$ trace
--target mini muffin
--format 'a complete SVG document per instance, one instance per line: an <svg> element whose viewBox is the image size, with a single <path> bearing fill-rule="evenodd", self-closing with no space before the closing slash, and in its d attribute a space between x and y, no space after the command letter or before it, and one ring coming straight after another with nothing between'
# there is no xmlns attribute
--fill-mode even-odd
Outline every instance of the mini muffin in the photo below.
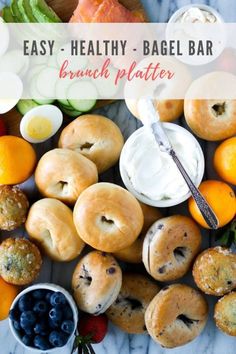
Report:
<svg viewBox="0 0 236 354"><path fill-rule="evenodd" d="M27 213L29 207L29 203L27 197L17 186L0 185L0 229L10 231L15 229L20 226L25 222Z"/></svg>
<svg viewBox="0 0 236 354"><path fill-rule="evenodd" d="M153 339L162 346L168 348L174 348L185 344L196 338L204 328L207 320L208 312L208 306L206 301L200 293L194 289L188 286L180 284L173 284L162 289L153 299L146 310L145 317L145 321L148 332Z"/></svg>
<svg viewBox="0 0 236 354"><path fill-rule="evenodd" d="M195 282L200 289L205 293L211 295L220 296L225 294L236 288L236 254L233 254L229 249L221 247L213 247L205 250L197 257L193 267L193 275Z"/></svg>
<svg viewBox="0 0 236 354"><path fill-rule="evenodd" d="M37 277L39 273L42 264L42 260L40 252L35 244L26 239L18 238L9 238L0 243L0 276L7 282L16 285L26 285L34 281Z"/></svg>
<svg viewBox="0 0 236 354"><path fill-rule="evenodd" d="M146 333L146 328L144 318L145 312L149 304L152 299L157 293L159 291L159 287L155 283L145 276L138 274L133 274L123 274L122 285L120 292L116 300L110 307L106 312L109 319L117 326L122 330L128 333L133 334Z"/></svg>
<svg viewBox="0 0 236 354"><path fill-rule="evenodd" d="M214 317L217 327L222 331L227 334L232 336L236 336L236 292L232 292L219 299L216 304L214 312Z"/></svg>
<svg viewBox="0 0 236 354"><path fill-rule="evenodd" d="M130 246L126 248L114 253L114 256L120 260L130 263L141 263L142 261L142 251L144 238L149 227L156 221L162 217L161 213L158 209L140 202L144 217L144 224L141 233L135 242Z"/></svg>
<svg viewBox="0 0 236 354"><path fill-rule="evenodd" d="M50 198L44 198L36 202L31 206L25 226L30 238L35 242L41 246L45 253L55 261L69 261L75 258L80 254L84 247L84 243L77 233L73 220L73 214L70 208L58 200Z"/></svg>
<svg viewBox="0 0 236 354"><path fill-rule="evenodd" d="M116 300L120 290L122 282L122 273L118 264L113 256L100 251L92 251L81 259L75 268L72 279L72 286L74 297L79 308L83 311L96 315L98 315L106 311L109 306Z"/></svg>
<svg viewBox="0 0 236 354"><path fill-rule="evenodd" d="M143 225L143 214L139 203L132 194L120 186L110 183L97 183L84 191L77 200L74 210L74 222L78 233L83 240L92 247L101 251L110 252L115 252L131 245L136 240L142 229Z"/></svg>
<svg viewBox="0 0 236 354"><path fill-rule="evenodd" d="M58 147L72 149L82 154L96 164L99 173L101 173L113 166L118 161L122 147L123 147L124 141L122 134L118 126L109 119L103 116L89 114L78 118L65 127L61 134Z"/></svg>
<svg viewBox="0 0 236 354"><path fill-rule="evenodd" d="M91 161L77 152L67 149L54 149L44 154L40 159L35 172L35 182L41 194L46 197L58 199L69 204L74 204L81 192L91 185L97 182L98 176L96 165Z"/></svg>
<svg viewBox="0 0 236 354"><path fill-rule="evenodd" d="M163 218L154 223L148 231L144 240L143 247L143 262L148 273L157 280L162 281L169 281L178 279L184 275L189 269L194 258L200 249L201 243L201 234L199 228L191 218L180 215L175 215L173 216Z"/></svg>

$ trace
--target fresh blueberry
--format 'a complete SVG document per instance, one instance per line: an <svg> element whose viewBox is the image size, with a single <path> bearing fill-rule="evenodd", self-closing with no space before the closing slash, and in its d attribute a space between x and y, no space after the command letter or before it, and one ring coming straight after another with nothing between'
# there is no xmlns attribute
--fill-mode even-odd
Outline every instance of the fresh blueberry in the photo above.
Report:
<svg viewBox="0 0 236 354"><path fill-rule="evenodd" d="M49 341L53 347L61 347L65 345L67 341L68 337L62 332L58 331L52 331L49 336Z"/></svg>
<svg viewBox="0 0 236 354"><path fill-rule="evenodd" d="M36 302L33 308L33 311L39 315L44 315L47 311L48 313L48 304L44 301L40 300Z"/></svg>
<svg viewBox="0 0 236 354"><path fill-rule="evenodd" d="M69 334L71 334L74 330L74 322L70 320L67 320L63 322L61 326L61 330L66 333Z"/></svg>
<svg viewBox="0 0 236 354"><path fill-rule="evenodd" d="M18 331L20 331L22 329L19 321L15 320L13 322L13 327Z"/></svg>
<svg viewBox="0 0 236 354"><path fill-rule="evenodd" d="M35 324L36 320L36 317L33 311L26 311L22 313L20 317L20 324L23 329L31 327Z"/></svg>
<svg viewBox="0 0 236 354"><path fill-rule="evenodd" d="M14 309L11 309L9 313L9 317L12 321L16 320L17 321L19 319L20 315L20 313L18 309L16 308L12 308Z"/></svg>
<svg viewBox="0 0 236 354"><path fill-rule="evenodd" d="M55 307L56 306L58 306L65 305L67 301L64 295L60 292L54 292L51 296L50 301L51 305Z"/></svg>
<svg viewBox="0 0 236 354"><path fill-rule="evenodd" d="M34 336L34 331L32 327L28 327L24 328L24 330L25 334L31 337Z"/></svg>
<svg viewBox="0 0 236 354"><path fill-rule="evenodd" d="M46 294L45 290L41 289L37 289L39 290L34 290L32 293L32 297L35 299L40 300L45 298L45 294Z"/></svg>
<svg viewBox="0 0 236 354"><path fill-rule="evenodd" d="M69 305L65 305L63 308L63 318L66 320L72 320L73 318L73 313L71 307Z"/></svg>
<svg viewBox="0 0 236 354"><path fill-rule="evenodd" d="M32 342L32 338L28 335L25 334L21 339L23 343L27 346L31 346Z"/></svg>
<svg viewBox="0 0 236 354"><path fill-rule="evenodd" d="M34 346L37 348L41 350L47 350L51 348L51 347L48 341L45 337L38 335L36 335L34 339Z"/></svg>
<svg viewBox="0 0 236 354"><path fill-rule="evenodd" d="M61 325L61 321L55 321L54 319L54 321L49 318L49 327L52 329L58 329Z"/></svg>
<svg viewBox="0 0 236 354"><path fill-rule="evenodd" d="M52 291L48 291L46 294L45 298L48 303L50 303L50 299L53 293Z"/></svg>
<svg viewBox="0 0 236 354"><path fill-rule="evenodd" d="M32 299L30 295L26 294L24 295L19 299L18 303L18 307L21 312L28 311L32 309Z"/></svg>
<svg viewBox="0 0 236 354"><path fill-rule="evenodd" d="M51 309L49 313L49 318L53 321L60 321L62 320L62 316L63 314L61 310L57 308L56 309L55 307Z"/></svg>
<svg viewBox="0 0 236 354"><path fill-rule="evenodd" d="M46 336L47 335L49 331L47 322L44 320L40 322L35 324L34 329L35 334L39 334L43 336Z"/></svg>

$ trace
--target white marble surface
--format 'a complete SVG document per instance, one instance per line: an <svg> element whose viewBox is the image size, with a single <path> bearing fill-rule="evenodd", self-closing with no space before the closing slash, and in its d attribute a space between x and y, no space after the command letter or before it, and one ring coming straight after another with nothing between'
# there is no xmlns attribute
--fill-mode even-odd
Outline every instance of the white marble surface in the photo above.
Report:
<svg viewBox="0 0 236 354"><path fill-rule="evenodd" d="M191 343L179 348L170 350L162 348L156 344L146 335L128 335L120 331L111 324L108 333L104 341L100 344L94 345L94 348L97 354L193 354L236 354L235 338L222 334L215 326L212 319L212 310L216 299L208 297L210 309L210 314L208 323L203 333ZM142 0L151 20L161 22L166 22L170 16L177 8L190 3L205 3L212 6L219 11L227 22L234 22L236 19L236 0L200 0L196 1L178 0ZM64 264L54 263L46 259L43 266L39 281L50 282L54 282L70 289L70 284L71 274L76 262L75 260L69 264ZM118 102L99 111L115 121L120 127L126 139L137 127L139 123L130 115L125 106L124 102ZM7 320L0 323L0 354L28 354L32 351L26 351L17 344L9 331ZM206 158L206 177L211 178L216 177L212 168L212 156L215 145L201 142ZM117 166L100 177L103 181L108 180L117 183L121 183ZM203 232L203 249L213 244L213 236ZM168 214L179 213L187 213L185 204L167 211ZM191 274L190 274L180 281L185 282L194 286ZM69 354L69 349L58 350L58 353ZM53 144L51 141L45 149L49 149ZM0 5L5 2L8 0L0 0ZM19 235L24 235L23 229L19 233ZM179 122L184 125L183 119ZM131 269L135 270L135 266Z"/></svg>

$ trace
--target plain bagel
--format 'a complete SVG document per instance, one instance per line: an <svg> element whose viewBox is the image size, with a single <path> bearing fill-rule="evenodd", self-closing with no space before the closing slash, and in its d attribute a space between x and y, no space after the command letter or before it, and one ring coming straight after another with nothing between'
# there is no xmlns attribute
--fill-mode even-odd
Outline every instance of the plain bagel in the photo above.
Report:
<svg viewBox="0 0 236 354"><path fill-rule="evenodd" d="M143 225L143 213L139 203L132 194L120 186L110 183L97 183L85 190L78 199L74 208L74 223L81 238L92 247L99 250L107 252L115 252L129 246L136 240L142 229Z"/></svg>
<svg viewBox="0 0 236 354"><path fill-rule="evenodd" d="M92 251L82 258L77 265L74 271L72 279L72 286L74 297L79 308L83 311L97 315L106 311L109 306L116 300L120 290L122 282L122 273L118 264L113 256L100 251Z"/></svg>
<svg viewBox="0 0 236 354"><path fill-rule="evenodd" d="M194 289L186 285L178 284L173 284L162 289L153 299L147 309L145 315L145 321L148 332L153 339L155 341L164 347L169 348L174 348L185 344L191 341L199 335L203 329L206 323L208 314L208 306L206 301L200 293Z"/></svg>

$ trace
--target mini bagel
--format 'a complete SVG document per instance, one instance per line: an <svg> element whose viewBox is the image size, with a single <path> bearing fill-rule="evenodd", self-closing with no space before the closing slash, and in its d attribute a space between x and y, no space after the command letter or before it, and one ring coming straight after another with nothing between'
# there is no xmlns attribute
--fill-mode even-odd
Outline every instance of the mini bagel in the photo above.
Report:
<svg viewBox="0 0 236 354"><path fill-rule="evenodd" d="M124 331L131 334L145 333L146 329L144 319L144 315L147 308L149 304L152 299L157 293L159 291L159 287L152 281L148 278L142 275L138 274L133 274L123 274L122 286L119 294L116 300L110 307L106 312L109 319L117 326Z"/></svg>
<svg viewBox="0 0 236 354"><path fill-rule="evenodd" d="M75 268L72 279L72 287L75 299L79 308L83 311L97 315L106 311L109 306L116 300L120 290L122 282L122 273L118 264L113 256L99 251L92 251L81 259Z"/></svg>
<svg viewBox="0 0 236 354"><path fill-rule="evenodd" d="M193 268L193 275L196 285L206 294L218 296L223 295L227 293L236 288L236 255L226 248L220 247L215 247L204 250L196 259Z"/></svg>
<svg viewBox="0 0 236 354"><path fill-rule="evenodd" d="M166 281L175 280L183 276L188 270L194 258L200 249L201 241L201 234L199 228L191 218L180 215L175 215L173 216L163 218L154 223L148 231L144 240L143 247L143 262L148 273L157 280L162 281Z"/></svg>
<svg viewBox="0 0 236 354"><path fill-rule="evenodd" d="M153 299L147 309L145 315L145 321L148 332L154 341L167 348L174 348L185 344L191 341L198 336L203 329L206 323L208 314L208 306L206 301L200 293L194 289L188 286L180 284L173 284L162 289Z"/></svg>
<svg viewBox="0 0 236 354"><path fill-rule="evenodd" d="M227 334L232 336L236 336L236 292L232 292L219 299L216 304L214 312L214 317L217 327L222 331Z"/></svg>
<svg viewBox="0 0 236 354"><path fill-rule="evenodd" d="M74 151L67 149L54 149L44 154L39 161L35 173L35 182L41 194L46 197L58 199L69 204L74 204L82 191L92 184L96 183L98 179L98 175L96 165L91 161L82 155Z"/></svg>
<svg viewBox="0 0 236 354"><path fill-rule="evenodd" d="M96 164L99 173L101 173L113 166L118 161L122 147L123 147L124 141L122 134L118 126L112 120L100 115L88 114L78 118L65 127L61 134L59 141L59 147L71 149L76 151L82 154Z"/></svg>
<svg viewBox="0 0 236 354"><path fill-rule="evenodd" d="M131 193L121 187L111 183L97 183L84 191L77 200L74 210L74 222L80 236L84 241L86 243L96 249L107 252L115 252L132 244L137 238L140 233L143 226L143 214L139 203Z"/></svg>
<svg viewBox="0 0 236 354"><path fill-rule="evenodd" d="M141 263L142 261L142 251L144 238L149 227L156 221L162 217L162 215L158 209L140 202L144 217L144 222L143 227L141 233L134 243L130 246L114 253L114 255L116 258L125 262L132 263Z"/></svg>

